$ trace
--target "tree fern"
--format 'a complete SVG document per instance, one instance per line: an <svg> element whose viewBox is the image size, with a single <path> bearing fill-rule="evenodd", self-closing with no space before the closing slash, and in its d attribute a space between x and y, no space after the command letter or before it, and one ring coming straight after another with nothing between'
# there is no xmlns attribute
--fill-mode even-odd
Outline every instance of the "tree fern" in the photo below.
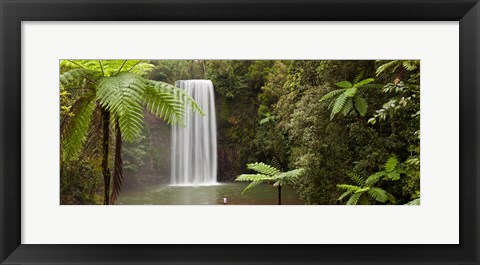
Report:
<svg viewBox="0 0 480 265"><path fill-rule="evenodd" d="M69 115L61 123L62 159L71 159L77 155L85 143L94 109L102 108L102 129L103 133L102 142L102 169L105 184L104 204L114 203L120 191L122 175L121 150L122 140L131 141L141 134L143 123L144 108L171 124L183 124L185 113L188 109L204 114L192 97L182 90L166 83L148 80L143 77L152 70L154 66L143 60L63 60L59 63L62 70L60 77L60 86L62 90L69 89L86 88L88 92L69 109ZM110 199L108 199L110 176L108 165L108 146L110 130L110 124L115 124L116 132L115 158L114 169L114 185ZM93 134L96 138L99 135Z"/></svg>
<svg viewBox="0 0 480 265"><path fill-rule="evenodd" d="M253 163L247 164L247 168L259 172L256 174L243 174L238 176L234 181L247 181L251 182L242 192L242 194L246 193L250 189L262 183L269 183L278 188L279 196L279 204L281 204L281 190L282 186L292 184L296 181L295 180L305 171L301 168L285 172L282 172L278 169L270 165L268 165L262 162Z"/></svg>

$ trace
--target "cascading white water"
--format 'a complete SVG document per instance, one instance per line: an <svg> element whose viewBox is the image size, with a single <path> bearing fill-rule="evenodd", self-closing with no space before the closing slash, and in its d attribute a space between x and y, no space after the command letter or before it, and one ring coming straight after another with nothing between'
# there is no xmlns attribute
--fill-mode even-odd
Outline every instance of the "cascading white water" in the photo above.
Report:
<svg viewBox="0 0 480 265"><path fill-rule="evenodd" d="M185 90L194 99L205 114L205 116L187 109L185 116L185 127L175 126L172 127L172 135L171 176L171 185L211 185L216 184L217 176L217 146L216 117L214 101L214 91L212 82L209 80L181 80L176 82L175 85L180 88Z"/></svg>

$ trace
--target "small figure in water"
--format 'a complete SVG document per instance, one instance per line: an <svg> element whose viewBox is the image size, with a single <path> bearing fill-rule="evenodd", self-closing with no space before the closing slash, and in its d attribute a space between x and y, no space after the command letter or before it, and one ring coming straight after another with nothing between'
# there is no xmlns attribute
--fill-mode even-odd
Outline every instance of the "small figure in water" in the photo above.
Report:
<svg viewBox="0 0 480 265"><path fill-rule="evenodd" d="M227 203L227 198L225 197L224 196L223 201L224 205L228 204Z"/></svg>

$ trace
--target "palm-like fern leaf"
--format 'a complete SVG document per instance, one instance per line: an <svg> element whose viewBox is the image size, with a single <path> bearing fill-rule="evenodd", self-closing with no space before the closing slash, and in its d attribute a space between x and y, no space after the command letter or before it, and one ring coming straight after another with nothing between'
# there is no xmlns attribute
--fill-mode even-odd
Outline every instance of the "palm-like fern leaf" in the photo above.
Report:
<svg viewBox="0 0 480 265"><path fill-rule="evenodd" d="M350 190L348 190L346 191L339 196L338 200L341 200L352 193L352 191Z"/></svg>
<svg viewBox="0 0 480 265"><path fill-rule="evenodd" d="M342 89L337 89L339 90L335 90L331 91L325 95L320 99L320 102L322 102L333 97L343 93L346 90Z"/></svg>
<svg viewBox="0 0 480 265"><path fill-rule="evenodd" d="M348 115L352 109L353 107L353 99L351 98L347 98L347 99L344 106L341 111L344 116Z"/></svg>
<svg viewBox="0 0 480 265"><path fill-rule="evenodd" d="M119 118L119 123L122 134L126 141L131 141L137 137L141 132L143 120L143 111L141 105L145 93L146 87L144 79L133 73L124 72L112 77L105 77L100 80L97 86L97 98L102 106Z"/></svg>
<svg viewBox="0 0 480 265"><path fill-rule="evenodd" d="M405 204L406 205L420 205L420 198L413 200Z"/></svg>
<svg viewBox="0 0 480 265"><path fill-rule="evenodd" d="M257 163L253 163L247 164L247 168L268 176L272 176L272 177L280 173L281 172L277 169L271 166L261 162L255 162Z"/></svg>
<svg viewBox="0 0 480 265"><path fill-rule="evenodd" d="M351 83L348 81L343 81L335 83L336 86L346 89L351 88L353 86L352 83Z"/></svg>
<svg viewBox="0 0 480 265"><path fill-rule="evenodd" d="M73 159L77 157L85 141L92 118L92 114L94 110L96 105L93 101L93 94L87 94L87 95L78 99L72 106L71 110L74 116L69 116L65 117L61 124L61 134L63 155L66 160Z"/></svg>
<svg viewBox="0 0 480 265"><path fill-rule="evenodd" d="M164 120L168 123L174 125L184 125L185 108L184 104L173 93L163 90L157 88L152 86L148 86L145 92L144 103L147 109L158 117Z"/></svg>
<svg viewBox="0 0 480 265"><path fill-rule="evenodd" d="M244 194L251 189L256 186L264 182L265 181L252 181L252 182L248 184L242 192L241 194L243 195Z"/></svg>
<svg viewBox="0 0 480 265"><path fill-rule="evenodd" d="M358 202L363 193L354 193L349 199L346 204L349 205L356 205Z"/></svg>
<svg viewBox="0 0 480 265"><path fill-rule="evenodd" d="M60 75L60 85L67 89L70 88L76 88L83 87L85 81L91 83L96 83L98 78L98 73L95 72L87 69L77 68L78 69L73 69L65 72Z"/></svg>
<svg viewBox="0 0 480 265"><path fill-rule="evenodd" d="M280 173L275 175L274 178L275 182L274 182L273 186L283 186L289 184L295 184L296 181L299 176L303 174L304 170L303 168L298 168L300 169L296 169L289 171Z"/></svg>
<svg viewBox="0 0 480 265"><path fill-rule="evenodd" d="M385 171L390 172L394 171L398 164L398 158L397 160L396 156L390 156L387 161L385 165Z"/></svg>
<svg viewBox="0 0 480 265"><path fill-rule="evenodd" d="M362 80L355 84L355 87L361 87L370 83L374 82L376 80L373 78L368 78L363 80Z"/></svg>
<svg viewBox="0 0 480 265"><path fill-rule="evenodd" d="M370 187L374 185L384 176L385 176L385 172L384 171L380 171L380 172L375 173L369 176L365 181L365 185Z"/></svg>
<svg viewBox="0 0 480 265"><path fill-rule="evenodd" d="M368 109L368 105L367 101L363 98L357 95L357 96L354 97L355 107L360 115L364 117Z"/></svg>
<svg viewBox="0 0 480 265"><path fill-rule="evenodd" d="M271 180L275 179L271 176L263 174L243 174L234 179L237 181L253 181L251 182L258 181L264 181Z"/></svg>
<svg viewBox="0 0 480 265"><path fill-rule="evenodd" d="M389 68L390 68L396 64L397 64L398 61L394 60L383 64L377 68L376 73L377 76L381 74L383 72ZM395 68L392 72L397 68L395 66Z"/></svg>
<svg viewBox="0 0 480 265"><path fill-rule="evenodd" d="M388 197L386 191L380 188L371 188L368 190L368 194L377 201L384 203L388 200Z"/></svg>
<svg viewBox="0 0 480 265"><path fill-rule="evenodd" d="M164 82L148 80L148 86L154 87L157 91L162 91L173 94L184 106L188 106L189 107L194 111L200 113L201 115L205 115L205 114L200 108L193 98L187 93L182 89L178 88L174 86Z"/></svg>
<svg viewBox="0 0 480 265"><path fill-rule="evenodd" d="M353 182L359 186L363 186L365 184L365 180L360 175L356 173L349 173L348 175Z"/></svg>
<svg viewBox="0 0 480 265"><path fill-rule="evenodd" d="M344 184L338 184L337 187L343 189L350 191L355 192L359 189L361 188L359 187L354 185Z"/></svg>
<svg viewBox="0 0 480 265"><path fill-rule="evenodd" d="M345 105L347 100L347 97L344 93L340 95L336 98L331 114L330 119L333 119L335 115L341 111Z"/></svg>

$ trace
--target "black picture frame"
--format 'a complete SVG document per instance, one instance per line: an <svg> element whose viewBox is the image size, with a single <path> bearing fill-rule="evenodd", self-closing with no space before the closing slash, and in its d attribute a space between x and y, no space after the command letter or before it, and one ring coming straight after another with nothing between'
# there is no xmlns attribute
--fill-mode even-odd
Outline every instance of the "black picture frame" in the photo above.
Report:
<svg viewBox="0 0 480 265"><path fill-rule="evenodd" d="M479 125L479 85L480 63L479 57L480 41L479 37L480 7L478 0L273 0L123 0L117 1L97 0L0 0L1 31L0 64L0 171L0 264L210 264L439 264L479 264ZM21 185L22 159L21 96L21 21L125 21L167 20L172 21L195 21L199 20L222 21L246 20L263 21L459 21L460 29L460 197L460 244L452 245L141 245L29 245L21 244Z"/></svg>

